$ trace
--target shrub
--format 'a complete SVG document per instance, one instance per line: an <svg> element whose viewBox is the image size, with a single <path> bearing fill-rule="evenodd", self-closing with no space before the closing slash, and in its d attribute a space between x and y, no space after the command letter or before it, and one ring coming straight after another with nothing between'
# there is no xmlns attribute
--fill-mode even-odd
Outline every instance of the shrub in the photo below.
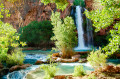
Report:
<svg viewBox="0 0 120 79"><path fill-rule="evenodd" d="M10 51L9 50L11 50L11 48L15 48L19 46L20 44L24 45L24 43L20 42L19 44L18 40L19 42L19 34L15 32L17 32L17 30L13 28L10 24L6 23L3 23L1 20L0 22L0 60L3 62L5 62L7 58L7 55L8 51L9 51L10 54L12 52Z"/></svg>
<svg viewBox="0 0 120 79"><path fill-rule="evenodd" d="M89 75L88 78L89 79L97 79L94 73L93 73Z"/></svg>
<svg viewBox="0 0 120 79"><path fill-rule="evenodd" d="M47 65L44 65L44 63L41 67L40 65L40 69L42 69L46 72L45 73L44 79L49 79L53 78L58 70L58 68L56 68L57 63L53 63L52 59L52 55L53 51L52 49L49 55L48 54L49 62L51 64Z"/></svg>
<svg viewBox="0 0 120 79"><path fill-rule="evenodd" d="M83 71L83 66L75 66L73 76L77 77L78 76L84 76L85 74L84 69Z"/></svg>
<svg viewBox="0 0 120 79"><path fill-rule="evenodd" d="M70 58L73 52L73 49L76 45L77 41L76 32L75 33L76 28L74 24L74 22L72 18L68 16L62 21L60 18L60 13L58 12L54 13L53 12L51 18L52 24L54 26L53 29L54 37L53 35L52 40L54 40L55 41L56 49L60 50L62 53L62 57L65 58Z"/></svg>
<svg viewBox="0 0 120 79"><path fill-rule="evenodd" d="M28 42L26 43L30 46L32 45L39 46L44 44L48 44L50 41L51 36L53 35L52 31L52 27L54 26L52 26L50 21L41 21L43 22L32 21L31 23L26 26L25 26L21 29L21 33L20 40L26 42Z"/></svg>
<svg viewBox="0 0 120 79"><path fill-rule="evenodd" d="M85 3L84 0L74 0L73 4L76 6L80 5L81 7L85 7Z"/></svg>
<svg viewBox="0 0 120 79"><path fill-rule="evenodd" d="M41 68L42 69L46 72L45 73L44 79L50 79L55 76L56 73L58 69L57 69L55 65L50 65L52 64L48 65L42 65Z"/></svg>
<svg viewBox="0 0 120 79"><path fill-rule="evenodd" d="M5 62L7 58L7 54L8 48L0 48L0 62Z"/></svg>
<svg viewBox="0 0 120 79"><path fill-rule="evenodd" d="M106 58L107 58L106 54L102 53L102 51L100 47L99 50L94 51L90 52L90 54L87 58L87 59L91 66L93 66L93 68L97 69L101 67L105 67L106 65Z"/></svg>
<svg viewBox="0 0 120 79"><path fill-rule="evenodd" d="M15 49L10 56L10 54L7 55L7 59L6 63L8 67L10 67L16 65L22 65L24 60L25 55L24 52L23 54L21 50L17 49Z"/></svg>

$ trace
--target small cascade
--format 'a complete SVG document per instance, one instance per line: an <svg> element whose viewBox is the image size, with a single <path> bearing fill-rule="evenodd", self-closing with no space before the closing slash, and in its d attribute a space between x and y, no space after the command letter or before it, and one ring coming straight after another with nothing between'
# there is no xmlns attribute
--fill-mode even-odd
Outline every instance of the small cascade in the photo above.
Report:
<svg viewBox="0 0 120 79"><path fill-rule="evenodd" d="M28 74L24 71L15 71L7 75L7 79L25 79L25 75Z"/></svg>
<svg viewBox="0 0 120 79"><path fill-rule="evenodd" d="M88 43L88 47L92 47L93 43L93 38L92 27L92 23L90 19L86 18L87 26L87 37Z"/></svg>
<svg viewBox="0 0 120 79"><path fill-rule="evenodd" d="M75 19L75 23L77 28L78 36L78 46L75 48L73 49L76 51L86 51L91 50L91 46L93 45L93 39L92 32L91 28L92 30L92 26L91 19L90 21L87 17L86 20L86 27L87 33L86 34L84 33L83 24L83 18L82 14L83 16L82 11L83 10L81 6L76 6ZM87 44L86 46L86 42L84 38L84 35L86 35L87 40Z"/></svg>

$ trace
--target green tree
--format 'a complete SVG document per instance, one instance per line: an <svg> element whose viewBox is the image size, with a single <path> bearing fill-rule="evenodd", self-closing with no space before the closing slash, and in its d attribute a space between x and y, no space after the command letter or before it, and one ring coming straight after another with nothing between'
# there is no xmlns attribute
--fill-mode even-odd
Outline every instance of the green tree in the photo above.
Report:
<svg viewBox="0 0 120 79"><path fill-rule="evenodd" d="M110 26L113 26L113 29L110 30L111 36L111 38L109 40L109 44L102 49L107 53L105 54L110 55L112 54L120 49L120 19L119 21L120 17L120 1L118 0L99 0L100 4L101 4L102 8L101 7L96 10L94 10L90 12L86 11L85 13L87 17L91 19L93 22L93 26L97 29L94 31L98 32L101 28L104 29Z"/></svg>
<svg viewBox="0 0 120 79"><path fill-rule="evenodd" d="M23 45L26 43L20 42L19 44L19 35L17 32L16 34L17 30L12 27L14 26L11 26L11 25L7 23L2 23L4 22L0 21L0 60L1 60L5 61L7 58L7 54L8 50L9 50L13 49L17 47L21 44Z"/></svg>
<svg viewBox="0 0 120 79"><path fill-rule="evenodd" d="M76 32L75 33L76 28L74 24L74 22L72 18L68 16L62 21L60 18L60 13L58 12L54 13L53 12L51 18L52 24L54 26L53 30L54 36L53 35L52 40L56 41L55 42L56 48L62 52L62 57L65 58L70 58L71 57L73 53L73 49L75 46L77 41Z"/></svg>
<svg viewBox="0 0 120 79"><path fill-rule="evenodd" d="M36 21L32 21L31 23L26 26L24 26L21 30L20 40L26 42L28 42L26 43L30 46L36 45L34 46L41 46L45 45L45 46L50 44L51 40L50 39L53 35L53 34L52 30L53 26L51 23L51 21L49 21L45 20L47 21L42 21L40 22Z"/></svg>
<svg viewBox="0 0 120 79"><path fill-rule="evenodd" d="M68 3L68 1L66 0L42 0L40 1L46 5L49 3L55 3L58 9L61 9L62 11L67 7Z"/></svg>
<svg viewBox="0 0 120 79"><path fill-rule="evenodd" d="M80 6L79 5L82 7L85 7L85 3L84 0L74 0L73 4L76 6Z"/></svg>
<svg viewBox="0 0 120 79"><path fill-rule="evenodd" d="M1 21L2 17L3 19L5 14L7 17L10 17L9 10L5 9L4 4L0 1L0 62L5 62L7 59L7 55L9 54L6 54L10 51L8 50L11 50L12 47L13 49L17 47L21 44L23 45L26 43L20 42L19 41L19 34L15 32L17 32L17 30L12 27L9 23L4 23Z"/></svg>

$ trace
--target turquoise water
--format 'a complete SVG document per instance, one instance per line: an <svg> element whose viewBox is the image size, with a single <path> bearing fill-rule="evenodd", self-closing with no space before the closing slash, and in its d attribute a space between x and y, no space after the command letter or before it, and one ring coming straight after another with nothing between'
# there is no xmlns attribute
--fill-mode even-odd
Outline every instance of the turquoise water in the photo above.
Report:
<svg viewBox="0 0 120 79"><path fill-rule="evenodd" d="M57 67L58 69L59 67L59 72L58 70L57 75L70 74L72 74L74 71L74 67L77 65L82 65L84 69L86 72L93 71L94 69L87 63L59 63ZM26 53L25 61L23 62L28 63L34 64L37 60L40 60L45 61L47 58L48 53L49 55L50 50L46 51L36 50L33 50L29 51L24 51L22 52ZM12 72L13 73L10 73L7 75L1 78L0 79L25 79L26 74L31 71L36 69L37 68L41 66L42 65L31 65L33 66L29 67L26 69L21 70ZM120 59L108 59L107 61L110 63L119 64L120 64Z"/></svg>
<svg viewBox="0 0 120 79"><path fill-rule="evenodd" d="M94 70L88 63L62 63L58 64L57 68L59 68L59 71L57 73L58 75L71 74L74 72L74 67L77 65L82 65L84 70L87 72L91 71L95 71Z"/></svg>

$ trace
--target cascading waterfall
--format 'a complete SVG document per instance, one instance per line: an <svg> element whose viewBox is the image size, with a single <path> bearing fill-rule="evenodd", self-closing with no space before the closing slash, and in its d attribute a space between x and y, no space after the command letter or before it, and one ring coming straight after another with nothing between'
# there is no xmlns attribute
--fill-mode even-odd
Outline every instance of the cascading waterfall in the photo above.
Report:
<svg viewBox="0 0 120 79"><path fill-rule="evenodd" d="M87 37L87 45L85 45L84 33L83 24L82 11L82 7L80 6L76 6L75 20L76 25L78 34L78 46L75 48L73 49L76 51L84 51L91 50L91 45L93 44L92 41L93 41L92 30L91 31L92 26L91 21L87 18L86 17L87 27L86 25L87 29L87 35L86 33Z"/></svg>
<svg viewBox="0 0 120 79"><path fill-rule="evenodd" d="M83 36L84 32L82 26L83 21L82 16L82 11L81 13L82 8L80 6L76 6L76 12L75 16L77 29L78 33L78 47L74 49L76 50L83 49L85 48L84 37Z"/></svg>
<svg viewBox="0 0 120 79"><path fill-rule="evenodd" d="M88 47L92 47L93 43L93 38L92 27L92 23L90 19L86 18L87 26L87 35L88 43Z"/></svg>

